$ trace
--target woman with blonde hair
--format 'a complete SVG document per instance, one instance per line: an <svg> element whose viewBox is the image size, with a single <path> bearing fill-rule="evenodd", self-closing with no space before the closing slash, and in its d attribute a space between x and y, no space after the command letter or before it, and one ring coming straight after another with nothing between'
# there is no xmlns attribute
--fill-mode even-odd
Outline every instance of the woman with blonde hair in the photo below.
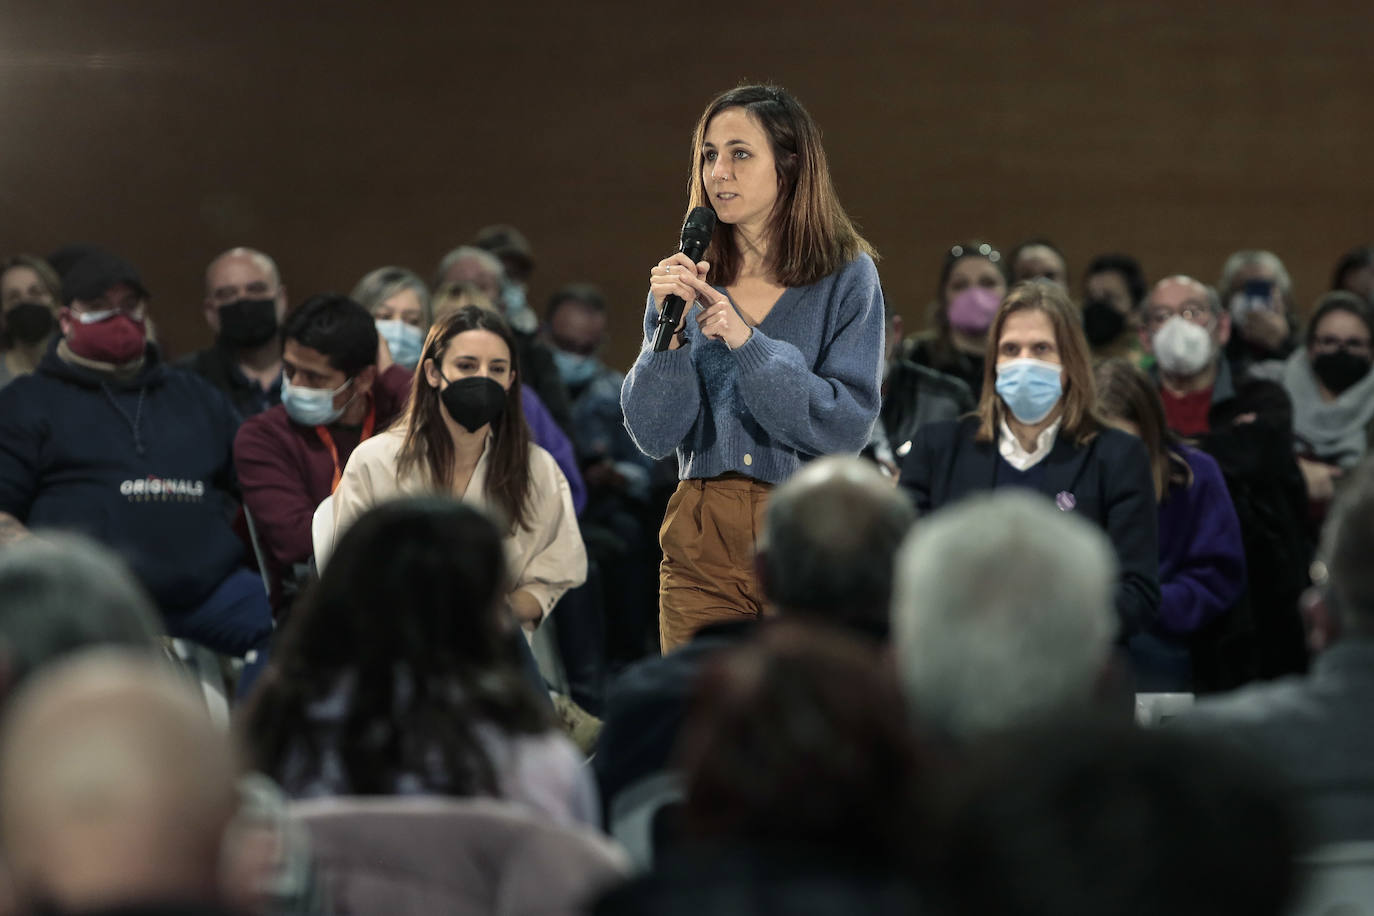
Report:
<svg viewBox="0 0 1374 916"><path fill-rule="evenodd" d="M1124 638L1155 620L1159 604L1157 523L1150 461L1141 441L1103 423L1095 413L1096 395L1087 344L1077 310L1061 286L1041 279L1018 283L1001 303L988 332L983 391L975 414L962 420L926 425L919 430L901 470L901 480L923 514L975 492L1006 486L1028 487L1052 499L1061 511L1074 512L1102 527L1114 545L1120 567L1115 602Z"/></svg>

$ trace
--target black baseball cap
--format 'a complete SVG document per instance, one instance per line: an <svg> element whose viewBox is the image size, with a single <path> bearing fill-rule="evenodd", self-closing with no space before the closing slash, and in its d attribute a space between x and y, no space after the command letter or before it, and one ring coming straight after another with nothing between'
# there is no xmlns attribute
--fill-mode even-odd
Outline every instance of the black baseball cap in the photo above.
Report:
<svg viewBox="0 0 1374 916"><path fill-rule="evenodd" d="M111 287L121 283L127 283L145 299L148 295L136 268L130 263L114 253L101 249L94 249L73 264L63 277L62 294L64 304L69 305L75 300L92 300L97 298Z"/></svg>

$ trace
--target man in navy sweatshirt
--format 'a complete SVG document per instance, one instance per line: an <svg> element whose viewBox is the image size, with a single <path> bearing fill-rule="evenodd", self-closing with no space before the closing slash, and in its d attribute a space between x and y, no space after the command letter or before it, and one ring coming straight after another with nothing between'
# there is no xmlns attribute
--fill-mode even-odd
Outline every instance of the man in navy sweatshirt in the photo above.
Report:
<svg viewBox="0 0 1374 916"><path fill-rule="evenodd" d="M54 342L35 371L0 390L0 548L34 528L73 529L107 544L123 556L160 608L169 633L236 657L255 651L260 666L273 628L266 592L258 572L245 567L245 549L231 526L236 510L231 453L238 417L224 395L196 374L167 366L146 334L147 292L132 265L112 253L95 250L84 257L65 276L59 321L64 336Z"/></svg>

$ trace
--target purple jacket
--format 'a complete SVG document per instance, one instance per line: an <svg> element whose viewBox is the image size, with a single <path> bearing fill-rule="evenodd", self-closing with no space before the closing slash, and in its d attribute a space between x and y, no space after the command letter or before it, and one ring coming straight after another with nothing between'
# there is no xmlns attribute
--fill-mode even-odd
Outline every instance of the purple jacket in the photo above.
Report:
<svg viewBox="0 0 1374 916"><path fill-rule="evenodd" d="M586 487L580 475L571 441L555 421L536 393L529 386L521 384L522 408L534 442L552 455L568 482L575 510L580 515L586 505L587 497Z"/></svg>
<svg viewBox="0 0 1374 916"><path fill-rule="evenodd" d="M1235 604L1246 587L1246 568L1239 521L1218 464L1210 456L1191 448L1179 447L1193 474L1193 485L1186 489L1171 486L1159 510L1159 578L1161 589L1159 620L1164 630L1173 634L1191 633Z"/></svg>

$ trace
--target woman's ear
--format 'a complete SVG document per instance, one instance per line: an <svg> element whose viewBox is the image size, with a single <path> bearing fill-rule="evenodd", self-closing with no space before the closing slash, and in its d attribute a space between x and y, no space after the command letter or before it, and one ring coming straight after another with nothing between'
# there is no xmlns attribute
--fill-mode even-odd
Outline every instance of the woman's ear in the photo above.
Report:
<svg viewBox="0 0 1374 916"><path fill-rule="evenodd" d="M426 380L431 387L437 389L440 387L441 377L433 358L424 359L423 368Z"/></svg>

